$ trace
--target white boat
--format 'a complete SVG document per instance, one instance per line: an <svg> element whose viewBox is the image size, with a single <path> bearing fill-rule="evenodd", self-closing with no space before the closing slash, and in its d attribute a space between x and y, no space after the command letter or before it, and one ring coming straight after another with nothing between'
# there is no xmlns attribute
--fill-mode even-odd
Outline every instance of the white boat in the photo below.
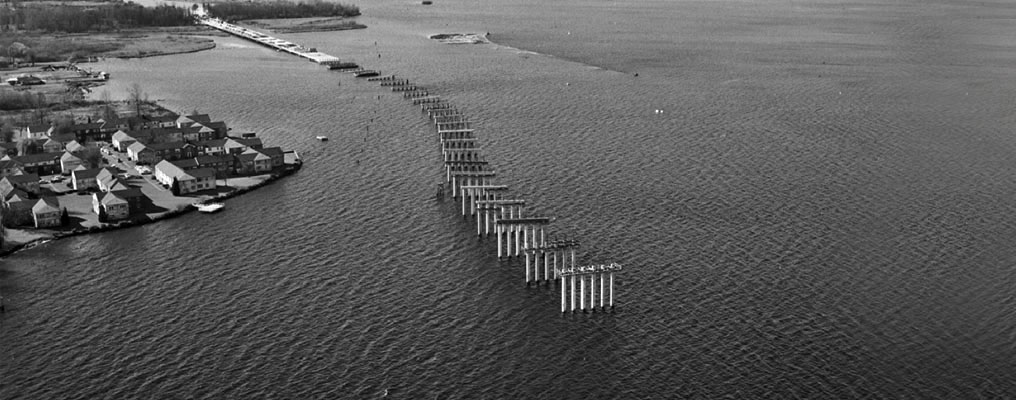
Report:
<svg viewBox="0 0 1016 400"><path fill-rule="evenodd" d="M320 136L316 136L316 139L320 141L326 141L329 139L325 136L319 135Z"/></svg>
<svg viewBox="0 0 1016 400"><path fill-rule="evenodd" d="M198 211L206 213L213 213L219 211L224 208L225 205L222 203L194 203L193 205Z"/></svg>

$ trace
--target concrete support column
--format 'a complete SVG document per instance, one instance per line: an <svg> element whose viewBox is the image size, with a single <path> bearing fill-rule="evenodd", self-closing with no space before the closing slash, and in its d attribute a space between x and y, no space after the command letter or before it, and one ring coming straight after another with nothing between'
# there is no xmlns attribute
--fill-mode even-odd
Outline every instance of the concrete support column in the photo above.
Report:
<svg viewBox="0 0 1016 400"><path fill-rule="evenodd" d="M575 275L571 275L570 284L570 296L571 310L574 314L576 308L575 293L576 290L575 285Z"/></svg>
<svg viewBox="0 0 1016 400"><path fill-rule="evenodd" d="M495 227L497 242L497 254L499 261L502 257L502 229L501 225L496 225L495 223Z"/></svg>
<svg viewBox="0 0 1016 400"><path fill-rule="evenodd" d="M608 310L604 308L604 281L605 275L600 273L595 275L599 277L599 310Z"/></svg>
<svg viewBox="0 0 1016 400"><path fill-rule="evenodd" d="M550 279L551 279L549 275L549 255L545 250L541 250L540 252L544 262L544 272L543 279L549 283Z"/></svg>
<svg viewBox="0 0 1016 400"><path fill-rule="evenodd" d="M564 313L566 312L566 284L565 277L561 276L560 280L562 281L560 282L561 288L561 312Z"/></svg>
<svg viewBox="0 0 1016 400"><path fill-rule="evenodd" d="M610 280L609 285L609 293L610 297L609 304L611 309L615 308L614 307L614 273L610 271L609 276Z"/></svg>
<svg viewBox="0 0 1016 400"><path fill-rule="evenodd" d="M525 265L526 285L528 286L531 280L530 256L530 251L525 251Z"/></svg>
<svg viewBox="0 0 1016 400"><path fill-rule="evenodd" d="M579 276L580 286L580 309L584 312L586 309L585 297L586 293L586 281L584 276Z"/></svg>
<svg viewBox="0 0 1016 400"><path fill-rule="evenodd" d="M552 256L552 267L554 271L554 279L557 279L558 270L557 261L557 254L560 250L555 249L551 254Z"/></svg>

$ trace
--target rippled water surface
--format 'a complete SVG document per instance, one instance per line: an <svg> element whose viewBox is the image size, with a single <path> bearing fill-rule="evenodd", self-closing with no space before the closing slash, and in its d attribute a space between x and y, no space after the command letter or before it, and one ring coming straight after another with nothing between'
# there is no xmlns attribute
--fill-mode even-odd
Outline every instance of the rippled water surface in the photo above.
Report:
<svg viewBox="0 0 1016 400"><path fill-rule="evenodd" d="M0 399L80 398L373 398L388 392L390 398L1003 398L1016 396L1016 296L1014 196L1016 192L1014 118L1016 6L1008 2L828 1L437 1L432 5L390 0L360 5L366 30L277 35L411 80L448 98L474 120L485 154L513 195L529 200L529 214L555 216L549 235L581 240L580 263L620 262L627 268L618 280L618 308L612 313L560 315L557 286L526 287L520 261L497 261L493 241L478 239L451 200L435 200L434 187L444 179L436 135L421 112L383 87L233 38L216 38L217 49L188 55L102 62L114 78L106 90L116 93L134 82L172 109L204 112L302 155L307 164L298 174L230 201L222 214L186 216L140 227L53 242L0 260L0 286L9 310L0 316ZM427 34L488 31L497 45L443 45L427 39Z"/></svg>

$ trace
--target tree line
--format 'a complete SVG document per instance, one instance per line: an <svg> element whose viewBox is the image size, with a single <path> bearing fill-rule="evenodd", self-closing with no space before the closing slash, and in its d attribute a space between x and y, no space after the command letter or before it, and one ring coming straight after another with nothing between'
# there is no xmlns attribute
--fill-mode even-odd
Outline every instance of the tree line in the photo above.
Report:
<svg viewBox="0 0 1016 400"><path fill-rule="evenodd" d="M23 5L15 2L12 7L0 7L0 32L17 31L63 32L68 33L99 32L115 31L119 29L158 26L177 26L193 24L193 18L187 8L164 5L153 7L145 7L132 2L83 6L79 5L51 4L37 4Z"/></svg>
<svg viewBox="0 0 1016 400"><path fill-rule="evenodd" d="M229 21L253 19L296 18L315 17L352 17L360 15L360 10L356 6L327 2L318 0L307 2L301 1L297 3L290 1L256 2L226 2L210 4L205 2L203 6L210 16Z"/></svg>

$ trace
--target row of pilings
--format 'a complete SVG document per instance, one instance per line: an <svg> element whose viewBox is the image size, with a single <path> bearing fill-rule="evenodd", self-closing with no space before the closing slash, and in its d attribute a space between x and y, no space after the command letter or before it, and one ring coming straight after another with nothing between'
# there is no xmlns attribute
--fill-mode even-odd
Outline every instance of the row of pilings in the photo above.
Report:
<svg viewBox="0 0 1016 400"><path fill-rule="evenodd" d="M546 230L555 218L527 214L526 200L510 195L508 186L497 183L497 173L485 158L476 136L472 121L450 102L407 79L379 75L366 78L402 95L407 102L419 108L434 125L443 162L445 182L438 187L438 197L452 196L463 217L476 221L476 235L496 241L497 258L502 261L524 257L525 278L526 286L557 283L561 289L561 312L589 311L615 309L615 275L624 268L619 264L576 266L576 252L580 242L572 239L547 240Z"/></svg>

